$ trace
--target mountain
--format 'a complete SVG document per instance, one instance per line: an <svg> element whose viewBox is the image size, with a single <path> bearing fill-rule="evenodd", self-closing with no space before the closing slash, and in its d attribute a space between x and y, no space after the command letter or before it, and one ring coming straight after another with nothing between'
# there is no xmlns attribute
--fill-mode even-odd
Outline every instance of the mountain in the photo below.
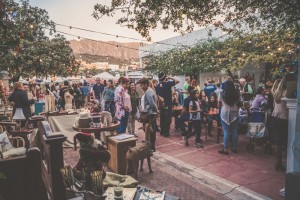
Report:
<svg viewBox="0 0 300 200"><path fill-rule="evenodd" d="M136 61L139 59L139 52L138 50L140 46L140 43L135 42L127 43L120 43L112 41L107 42L95 41L88 40L84 39L80 40L70 40L70 46L73 50L74 54L78 56L79 55L93 55L96 57L109 58L109 60L129 61L133 59ZM129 47L127 48L122 48L124 47ZM109 45L109 44L113 44L114 45Z"/></svg>

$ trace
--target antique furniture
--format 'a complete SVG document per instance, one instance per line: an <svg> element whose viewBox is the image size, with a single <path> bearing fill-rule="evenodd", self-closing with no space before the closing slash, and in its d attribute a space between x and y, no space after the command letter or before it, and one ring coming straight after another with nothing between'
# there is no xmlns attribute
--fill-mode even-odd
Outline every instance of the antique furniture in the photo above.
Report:
<svg viewBox="0 0 300 200"><path fill-rule="evenodd" d="M65 199L65 188L63 182L62 176L59 170L64 167L63 152L63 144L66 140L65 136L59 132L56 133L52 131L49 124L45 121L40 121L42 122L38 122L38 130L37 134L38 140L38 146L41 152L43 161L41 167L42 179L45 185L45 187L51 200L61 200Z"/></svg>
<svg viewBox="0 0 300 200"><path fill-rule="evenodd" d="M45 188L43 184L41 173L41 154L38 148L32 148L27 151L26 155L17 157L0 160L0 172L7 178L3 179L0 179L0 193L3 199L12 200L28 199L33 200L48 200Z"/></svg>
<svg viewBox="0 0 300 200"><path fill-rule="evenodd" d="M100 136L101 132L108 131L112 132L118 130L116 129L120 126L120 122L115 122L117 123L112 123L108 126L98 127L84 128L80 128L74 125L73 126L73 130L82 132L87 133L94 133L96 138L96 139L100 139Z"/></svg>
<svg viewBox="0 0 300 200"><path fill-rule="evenodd" d="M137 138L132 137L132 138L125 139L121 140L115 139L114 136L109 136L111 137L107 137L107 147L111 154L111 158L108 164L108 168L112 171L119 174L125 175L126 173L126 153L129 148L129 147L133 147L137 145L136 144Z"/></svg>

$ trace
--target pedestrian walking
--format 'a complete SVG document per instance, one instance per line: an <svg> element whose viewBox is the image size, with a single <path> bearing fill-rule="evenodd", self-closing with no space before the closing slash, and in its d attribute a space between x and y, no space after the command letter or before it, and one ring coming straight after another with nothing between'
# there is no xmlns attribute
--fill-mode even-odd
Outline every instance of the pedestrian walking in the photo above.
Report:
<svg viewBox="0 0 300 200"><path fill-rule="evenodd" d="M82 83L84 84L80 83L80 88L82 95L82 107L86 108L87 107L88 99L89 92L88 83L86 82Z"/></svg>
<svg viewBox="0 0 300 200"><path fill-rule="evenodd" d="M120 121L120 127L118 128L118 132L121 133L125 133L128 123L129 114L131 111L132 110L130 96L128 93L129 81L130 80L126 78L122 78L119 90L117 94L116 112L115 114L116 118Z"/></svg>
<svg viewBox="0 0 300 200"><path fill-rule="evenodd" d="M104 106L105 111L106 111L110 112L113 117L115 114L115 109L114 94L115 90L112 79L107 81L107 86L105 88L103 93L103 97L105 102L105 106Z"/></svg>
<svg viewBox="0 0 300 200"><path fill-rule="evenodd" d="M158 76L160 81L156 88L157 95L163 99L163 107L160 108L160 123L161 133L164 137L168 137L170 134L170 128L172 113L172 87L179 83L180 82L172 77L167 77L165 73L161 72Z"/></svg>
<svg viewBox="0 0 300 200"><path fill-rule="evenodd" d="M132 110L131 111L129 114L128 125L128 133L130 134L135 135L135 122L136 114L138 109L139 103L139 99L138 94L136 90L136 86L134 82L131 82L129 87L128 92L130 96Z"/></svg>
<svg viewBox="0 0 300 200"><path fill-rule="evenodd" d="M104 86L105 88L104 84L102 84L100 79L98 76L96 79L96 84L93 85L93 94L96 100L98 100L99 103L101 103L101 99L103 91L104 91Z"/></svg>
<svg viewBox="0 0 300 200"><path fill-rule="evenodd" d="M149 120L150 125L151 124L153 132L150 133L150 142L152 151L156 151L155 145L156 137L156 131L154 128L155 123L158 110L157 105L157 97L154 90L150 87L149 86L149 80L145 78L144 78L139 81L141 87L145 93L144 94L141 99L141 110L147 112Z"/></svg>
<svg viewBox="0 0 300 200"><path fill-rule="evenodd" d="M231 138L232 150L234 153L238 153L237 152L238 134L237 133L238 123L239 109L239 105L238 107L240 100L239 93L235 88L234 83L230 81L226 81L224 85L224 91L222 91L220 96L222 103L222 107L220 116L221 118L221 123L223 128L224 134L224 146L222 150L218 151L219 153L227 155L229 154L229 138Z"/></svg>

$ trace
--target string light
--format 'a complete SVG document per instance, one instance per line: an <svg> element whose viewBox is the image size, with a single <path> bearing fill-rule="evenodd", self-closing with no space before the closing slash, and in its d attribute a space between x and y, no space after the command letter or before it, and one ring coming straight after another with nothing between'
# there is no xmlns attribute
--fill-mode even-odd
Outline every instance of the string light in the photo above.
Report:
<svg viewBox="0 0 300 200"><path fill-rule="evenodd" d="M269 49L272 47L268 46L266 47Z"/></svg>
<svg viewBox="0 0 300 200"><path fill-rule="evenodd" d="M56 23L54 23L55 25L65 27L69 27L71 29L75 29L83 31L95 33L109 36L114 36L118 38L130 39L133 40L147 42L152 42L144 39L140 39L124 36L122 36L114 34L106 33L98 31L91 30L77 27L70 26L62 24ZM157 42L153 41L153 43L157 43L170 46L177 47L178 45L179 44L173 45L175 44L170 44L162 42ZM222 35L214 39L218 39L223 37L227 35L228 35L228 33L223 35ZM200 39L197 41L205 41L208 39L206 38L202 38L204 39ZM178 46L186 47L186 45L180 45Z"/></svg>
<svg viewBox="0 0 300 200"><path fill-rule="evenodd" d="M120 47L118 46L120 45L116 45L111 43L98 40L94 40L94 39L87 38L80 36L78 36L64 32L60 31L56 31L57 33L61 33L62 34L71 36L79 38L77 37L79 37L83 39L84 39L97 42L109 45L114 46L117 48ZM150 51L142 50L130 47L122 46L119 46L121 47L127 49L135 50L138 51L151 53Z"/></svg>
<svg viewBox="0 0 300 200"><path fill-rule="evenodd" d="M280 51L283 49L280 47L277 49Z"/></svg>

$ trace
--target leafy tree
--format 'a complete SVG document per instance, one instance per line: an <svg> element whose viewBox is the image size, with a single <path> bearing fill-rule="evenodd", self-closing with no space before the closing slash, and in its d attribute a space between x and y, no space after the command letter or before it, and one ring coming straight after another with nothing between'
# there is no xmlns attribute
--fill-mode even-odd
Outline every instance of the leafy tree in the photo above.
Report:
<svg viewBox="0 0 300 200"><path fill-rule="evenodd" d="M242 24L248 28L261 31L268 30L284 30L288 29L300 31L300 4L298 0L247 0L186 0L112 0L110 5L95 4L93 16L98 19L104 16L113 17L116 13L121 12L122 16L117 21L118 24L137 30L142 36L152 40L149 34L149 30L157 28L158 24L161 24L163 29L168 29L171 25L175 31L188 32L192 31L195 25L202 26L207 26L212 24L216 26L225 29L230 32L235 31L240 31ZM225 26L226 21L232 23L231 27Z"/></svg>
<svg viewBox="0 0 300 200"><path fill-rule="evenodd" d="M70 74L76 74L80 65L76 61L72 51L64 37L60 35L54 35L51 40L48 35L53 35L55 32L55 27L53 22L49 20L49 17L47 11L39 8L30 6L28 0L21 0L19 4L12 0L5 0L0 3L1 12L0 13L0 62L0 69L9 71L13 76L56 75L61 75L66 76Z"/></svg>
<svg viewBox="0 0 300 200"><path fill-rule="evenodd" d="M198 44L193 47L189 48L175 49L155 56L151 56L146 62L146 70L157 73L159 71L165 71L171 74L179 75L182 74L189 74L191 75L199 72L218 71L230 69L230 70L235 71L239 70L247 64L251 63L258 67L268 64L275 67L274 74L279 71L286 72L295 71L298 63L297 61L297 54L296 45L294 39L294 34L291 32L286 32L279 36L277 32L267 34L250 34L238 37L229 37L223 41L217 40L210 40Z"/></svg>

